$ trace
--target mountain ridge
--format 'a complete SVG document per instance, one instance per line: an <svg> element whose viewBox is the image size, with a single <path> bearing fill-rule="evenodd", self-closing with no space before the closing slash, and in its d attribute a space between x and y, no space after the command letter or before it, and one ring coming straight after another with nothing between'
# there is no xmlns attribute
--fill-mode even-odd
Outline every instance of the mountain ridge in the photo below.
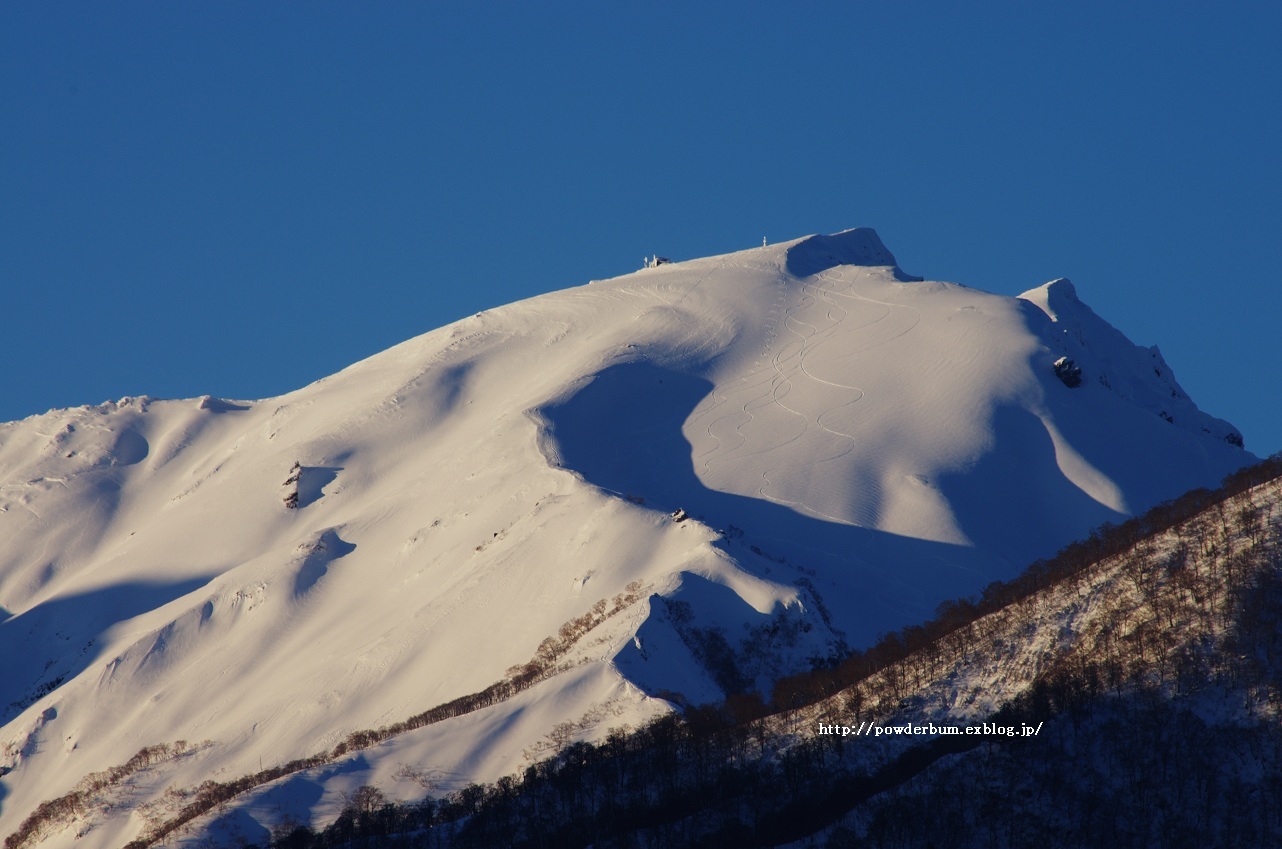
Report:
<svg viewBox="0 0 1282 849"><path fill-rule="evenodd" d="M648 593L573 650L574 670L524 691L504 707L413 732L386 752L365 755L368 778L394 789L396 760L425 759L456 775L489 779L518 770L524 753L561 721L599 715L582 733L602 735L608 722L637 723L670 709L671 700L713 701L735 686L756 686L929 613L941 599L967 595L1096 526L1197 485L1213 484L1251 456L1213 434L1170 426L1137 393L1167 390L1143 375L1150 361L1079 312L1048 315L1031 303L946 283L907 280L874 232L857 230L658 267L486 311L408 341L292 393L261 401L125 399L0 425L0 530L10 542L0 554L0 667L3 827L22 810L156 742L212 739L214 744L175 764L168 781L191 787L217 768L244 774L259 760L283 762L337 746L351 731L382 725L491 686L592 606L639 585ZM714 667L718 639L756 664L735 676ZM1074 390L1055 377L1054 362L1073 352L1088 380ZM103 845L139 826L120 816L88 830ZM330 809L346 778L309 789L318 812ZM1127 398L1097 378L1133 378Z"/></svg>

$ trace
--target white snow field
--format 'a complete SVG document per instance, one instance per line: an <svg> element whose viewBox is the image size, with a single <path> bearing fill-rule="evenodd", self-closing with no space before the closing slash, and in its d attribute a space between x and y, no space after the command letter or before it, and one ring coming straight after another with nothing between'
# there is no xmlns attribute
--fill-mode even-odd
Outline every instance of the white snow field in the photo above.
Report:
<svg viewBox="0 0 1282 849"><path fill-rule="evenodd" d="M353 732L391 724L493 684L535 656L541 642L606 599L606 616L556 661L565 670L489 707L394 737L246 794L168 841L263 839L286 818L324 823L359 784L376 784L391 798L416 798L431 778L443 790L520 771L560 733L591 739L688 702L717 700L734 676L710 664L707 639L718 631L737 658L738 684L767 688L771 678L930 615L941 600L974 593L1093 529L1220 478L1252 459L1233 427L1196 409L1156 350L1137 347L1083 304L1063 279L1013 298L906 276L872 230L860 229L663 266L489 310L404 343L301 390L266 401L124 399L0 424L0 835L12 833L37 806L151 745L189 741L187 754L149 766L33 836L27 845L119 847L179 805L182 790L332 749ZM1080 368L1080 385L1070 388L1055 372L1062 356Z"/></svg>

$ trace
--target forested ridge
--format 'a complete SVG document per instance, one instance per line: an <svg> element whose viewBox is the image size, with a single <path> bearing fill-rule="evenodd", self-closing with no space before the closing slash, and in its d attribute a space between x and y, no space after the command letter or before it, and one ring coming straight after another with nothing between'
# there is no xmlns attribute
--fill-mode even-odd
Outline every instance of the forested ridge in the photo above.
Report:
<svg viewBox="0 0 1282 849"><path fill-rule="evenodd" d="M735 692L721 704L690 706L637 729L617 728L596 744L577 739L572 723L554 730L545 748L553 755L516 775L408 804L391 804L375 787L362 787L337 819L320 831L287 819L277 822L269 844L275 849L350 846L462 847L873 846L1231 846L1282 841L1282 737L1276 725L1282 700L1282 512L1278 510L1282 457L1236 472L1217 490L1196 490L1118 526L1108 526L973 598L944 602L933 619L884 636L874 645L777 681L768 699L753 691ZM202 819L236 796L426 724L475 709L559 671L560 657L589 630L640 599L643 588L636 584L609 602L603 600L541 645L535 657L492 688L383 728L354 732L330 752L192 789L172 813L158 817L136 847L200 832ZM71 794L42 804L5 843L18 848L50 826L102 802L105 793L154 761L186 755L181 747L148 749L115 770L88 777ZM865 723L1045 726L1034 738L964 736L871 738L818 733L818 728ZM749 680L734 670L721 670L720 680Z"/></svg>
<svg viewBox="0 0 1282 849"><path fill-rule="evenodd" d="M944 603L933 620L883 637L875 646L777 683L769 700L743 692L721 704L692 707L637 729L615 729L599 744L561 738L555 755L515 776L407 805L388 804L375 788L362 788L339 818L320 832L288 821L277 825L271 847L401 846L456 847L873 846L1241 846L1282 842L1282 738L1277 723L1282 701L1282 517L1277 510L1282 459L1274 458L1234 474L1218 489L1193 491L1118 526L1109 526L974 598ZM816 733L818 726L866 722L1043 725L1038 737L875 738Z"/></svg>

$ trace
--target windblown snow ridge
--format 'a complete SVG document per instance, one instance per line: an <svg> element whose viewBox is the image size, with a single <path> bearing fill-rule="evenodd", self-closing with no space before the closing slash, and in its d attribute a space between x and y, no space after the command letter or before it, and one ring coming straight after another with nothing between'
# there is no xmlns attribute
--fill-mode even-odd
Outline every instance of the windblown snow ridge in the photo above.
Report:
<svg viewBox="0 0 1282 849"><path fill-rule="evenodd" d="M161 768L130 805L166 804L165 787L196 787L213 774L243 775L335 747L349 735L484 690L606 599L640 585L653 591L576 642L574 667L498 704L390 739L338 770L299 779L264 806L307 821L333 815L342 795L367 782L400 799L422 791L399 767L415 763L463 783L516 773L563 722L588 739L686 703L708 702L806 667L845 640L854 647L929 615L943 599L973 594L1096 527L1221 478L1250 459L1183 395L1166 366L1054 286L1023 301L942 282L910 282L873 230L859 229L664 266L499 307L425 334L285 396L252 403L139 400L53 412L0 427L0 712L7 711L0 735L0 831L10 831L31 810L150 745L209 739L213 744ZM86 817L79 848L126 845L141 826L127 806ZM209 832L238 828L264 843L271 814L233 807ZM1071 389L1055 374L1060 357L1077 359L1083 383Z"/></svg>
<svg viewBox="0 0 1282 849"><path fill-rule="evenodd" d="M923 278L907 275L900 269L894 256L872 228L856 228L829 235L813 235L795 243L787 250L787 272L797 278L809 277L840 265L886 267L893 269L897 279L907 282L919 281Z"/></svg>

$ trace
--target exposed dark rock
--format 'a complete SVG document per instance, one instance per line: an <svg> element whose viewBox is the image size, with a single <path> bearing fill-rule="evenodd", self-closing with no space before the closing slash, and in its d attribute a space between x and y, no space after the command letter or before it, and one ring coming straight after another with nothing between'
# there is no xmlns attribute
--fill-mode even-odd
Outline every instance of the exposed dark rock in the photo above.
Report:
<svg viewBox="0 0 1282 849"><path fill-rule="evenodd" d="M1078 387L1082 381L1082 374L1081 370L1072 359L1064 356L1056 360L1054 364L1055 375L1068 387L1073 388Z"/></svg>

